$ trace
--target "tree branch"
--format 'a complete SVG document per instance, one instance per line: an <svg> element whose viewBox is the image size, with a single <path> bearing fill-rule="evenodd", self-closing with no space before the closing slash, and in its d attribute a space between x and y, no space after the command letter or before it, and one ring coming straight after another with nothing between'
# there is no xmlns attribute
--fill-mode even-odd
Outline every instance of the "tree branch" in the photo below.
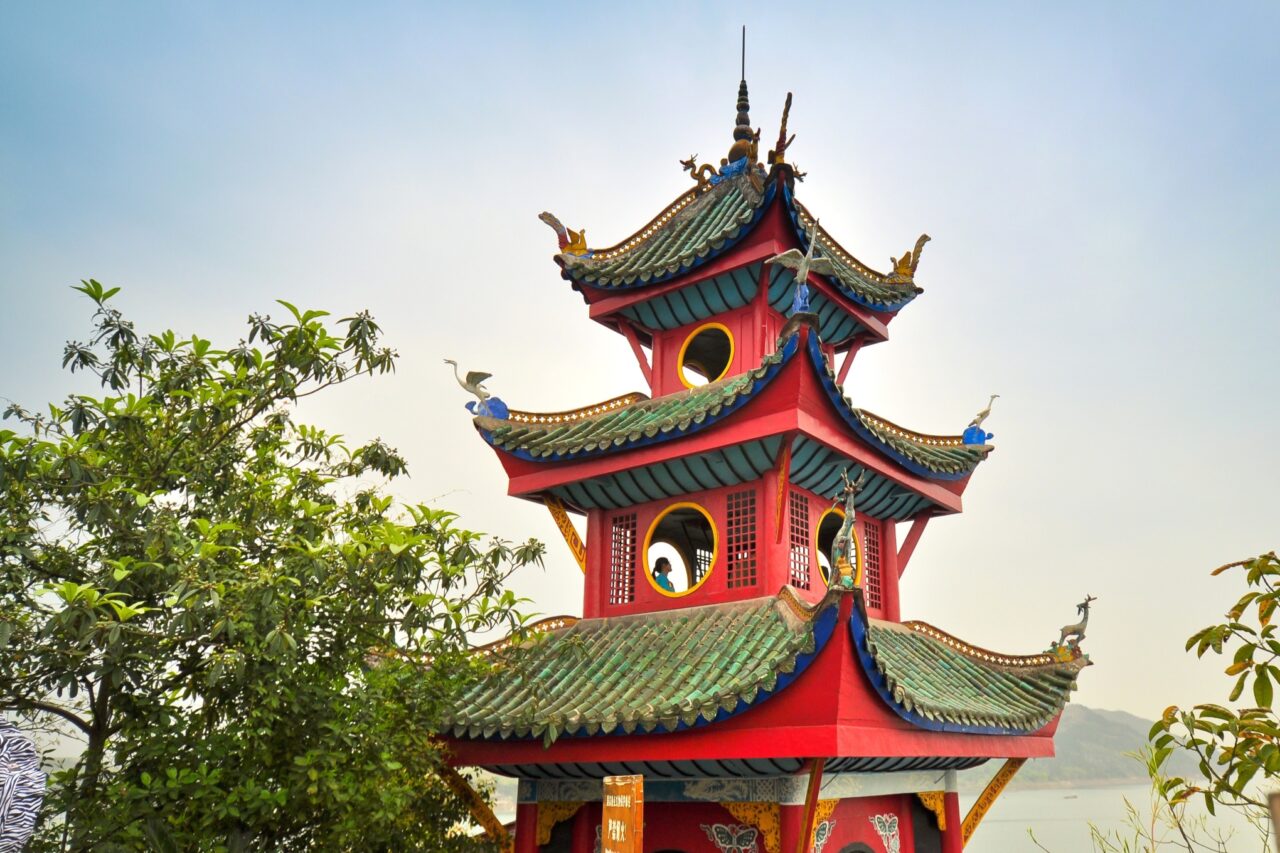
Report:
<svg viewBox="0 0 1280 853"><path fill-rule="evenodd" d="M10 707L20 710L35 710L50 713L60 717L74 725L87 735L91 733L91 725L75 714L59 706L45 702L17 697L12 697L10 701Z"/></svg>

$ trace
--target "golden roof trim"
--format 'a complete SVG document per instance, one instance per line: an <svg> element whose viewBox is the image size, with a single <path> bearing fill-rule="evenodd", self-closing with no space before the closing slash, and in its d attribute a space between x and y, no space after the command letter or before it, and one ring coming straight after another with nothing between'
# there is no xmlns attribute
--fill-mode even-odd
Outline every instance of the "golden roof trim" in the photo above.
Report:
<svg viewBox="0 0 1280 853"><path fill-rule="evenodd" d="M550 632L572 627L580 621L577 617L563 615L545 618L530 625L525 629L528 635ZM506 637L474 648L470 652L485 657L489 657L499 653L514 645L511 635Z"/></svg>
<svg viewBox="0 0 1280 853"><path fill-rule="evenodd" d="M850 266L860 273L874 279L877 283L891 285L898 283L887 274L874 270L859 260L834 239L827 230L818 225L815 217L799 200L793 197L792 202L795 206L798 218L806 232L816 231L818 235L819 247Z"/></svg>
<svg viewBox="0 0 1280 853"><path fill-rule="evenodd" d="M920 433L900 426L864 409L856 408L853 410L863 419L887 431L896 437L903 438L925 446L954 447L964 446L963 436L957 435L935 435ZM969 445L976 448L980 445Z"/></svg>
<svg viewBox="0 0 1280 853"><path fill-rule="evenodd" d="M601 414L630 406L650 399L646 394L633 392L594 404L571 410L542 413L509 409L508 418L512 423L537 424L560 424L581 421Z"/></svg>
<svg viewBox="0 0 1280 853"><path fill-rule="evenodd" d="M1061 664L1055 656L1045 653L1030 655L1007 655L991 651L968 643L925 622L915 620L899 624L900 628L922 634L939 641L953 650L983 662L1013 668L1033 668ZM884 626L894 627L894 623L880 623Z"/></svg>
<svg viewBox="0 0 1280 853"><path fill-rule="evenodd" d="M703 188L695 187L684 192L645 225L626 238L611 246L593 251L589 259L596 260L606 260L636 249L645 242L661 227L703 193Z"/></svg>

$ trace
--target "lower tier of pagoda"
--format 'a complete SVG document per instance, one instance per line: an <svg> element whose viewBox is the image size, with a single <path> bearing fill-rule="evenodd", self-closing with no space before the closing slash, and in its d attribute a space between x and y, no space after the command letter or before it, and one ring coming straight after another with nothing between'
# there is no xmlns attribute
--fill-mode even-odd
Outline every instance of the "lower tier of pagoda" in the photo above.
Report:
<svg viewBox="0 0 1280 853"><path fill-rule="evenodd" d="M738 602L604 619L561 620L558 627L528 642L488 649L498 666L456 705L445 725L455 763L527 779L591 778L640 772L650 778L765 777L795 773L819 758L828 772L963 769L989 759L1051 757L1057 720L1088 658L1076 648L1029 656L1007 656L972 647L928 625L867 619L858 590L833 590L817 605L806 605L787 587L779 595Z"/></svg>

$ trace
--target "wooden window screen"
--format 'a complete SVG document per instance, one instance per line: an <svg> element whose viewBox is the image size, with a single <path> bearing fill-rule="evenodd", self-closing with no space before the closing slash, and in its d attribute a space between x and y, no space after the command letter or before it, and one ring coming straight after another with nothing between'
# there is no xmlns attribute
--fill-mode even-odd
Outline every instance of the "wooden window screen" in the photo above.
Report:
<svg viewBox="0 0 1280 853"><path fill-rule="evenodd" d="M611 529L611 549L609 591L609 604L625 604L635 600L635 570L637 546L637 515L632 513L613 517Z"/></svg>
<svg viewBox="0 0 1280 853"><path fill-rule="evenodd" d="M727 556L727 585L729 589L753 586L757 583L757 548L756 497L754 489L730 494L727 498L726 552Z"/></svg>
<svg viewBox="0 0 1280 853"><path fill-rule="evenodd" d="M789 577L792 585L806 590L810 588L810 568L809 509L807 497L799 491L792 491L789 495Z"/></svg>
<svg viewBox="0 0 1280 853"><path fill-rule="evenodd" d="M864 558L864 592L866 599L866 606L870 609L883 609L883 585L881 563L880 523L876 519L863 518Z"/></svg>
<svg viewBox="0 0 1280 853"><path fill-rule="evenodd" d="M707 573L709 571L714 554L712 551L701 548L695 548L692 585L697 585Z"/></svg>

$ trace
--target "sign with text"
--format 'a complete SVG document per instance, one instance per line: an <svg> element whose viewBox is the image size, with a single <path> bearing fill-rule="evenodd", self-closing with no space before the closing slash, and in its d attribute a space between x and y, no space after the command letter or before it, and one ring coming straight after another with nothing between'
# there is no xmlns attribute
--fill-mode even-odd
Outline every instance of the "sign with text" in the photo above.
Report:
<svg viewBox="0 0 1280 853"><path fill-rule="evenodd" d="M603 806L601 831L602 853L643 853L643 776L639 775L608 776L603 779Z"/></svg>

